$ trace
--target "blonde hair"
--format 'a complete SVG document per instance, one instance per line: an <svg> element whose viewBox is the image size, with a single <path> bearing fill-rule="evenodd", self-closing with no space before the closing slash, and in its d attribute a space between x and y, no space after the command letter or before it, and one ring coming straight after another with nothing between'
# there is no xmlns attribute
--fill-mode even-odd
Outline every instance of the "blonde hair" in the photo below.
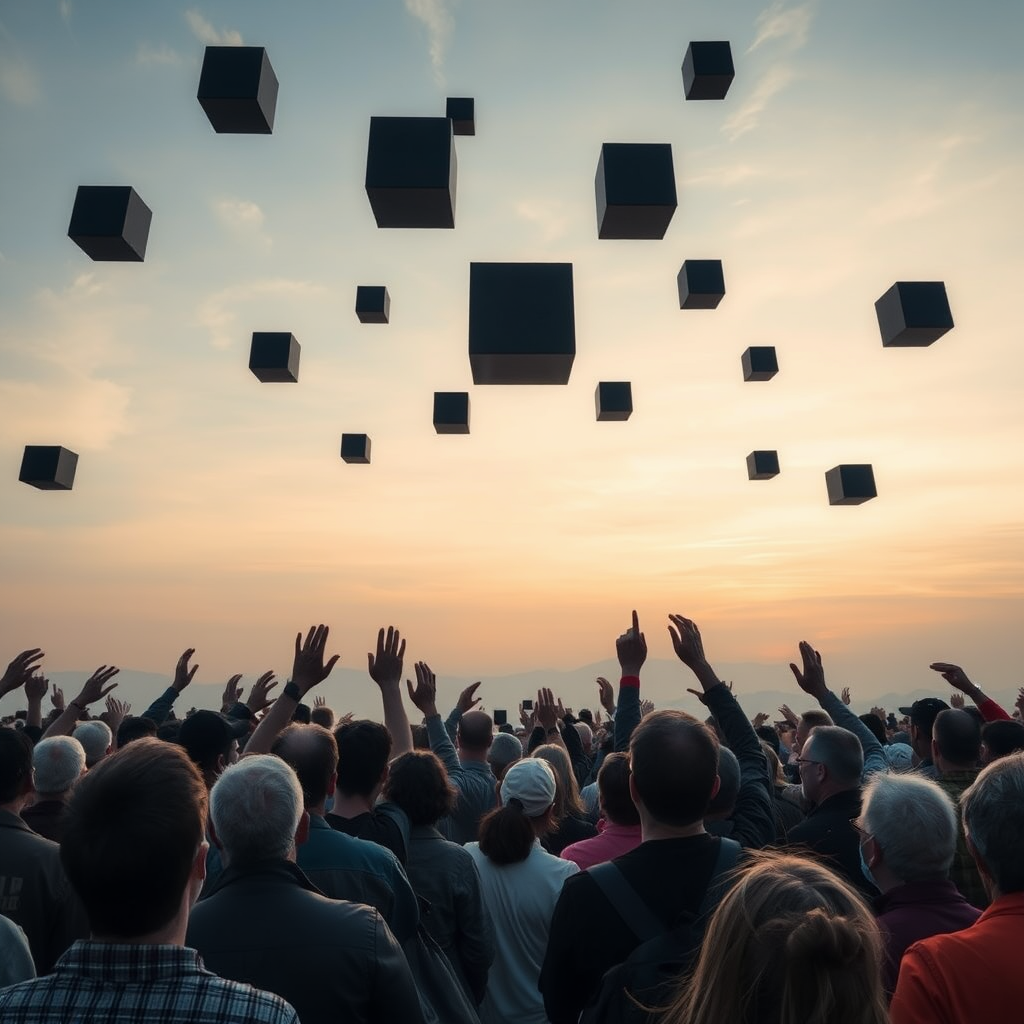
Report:
<svg viewBox="0 0 1024 1024"><path fill-rule="evenodd" d="M556 790L554 805L554 817L559 823L570 815L577 817L585 817L586 813L580 795L574 772L565 749L558 744L545 744L536 748L532 756L546 761L552 768L555 776Z"/></svg>
<svg viewBox="0 0 1024 1024"><path fill-rule="evenodd" d="M787 785L789 781L785 775L779 757L773 747L766 740L760 740L761 746L766 755L769 765L769 773L774 786L783 786Z"/></svg>
<svg viewBox="0 0 1024 1024"><path fill-rule="evenodd" d="M764 853L752 854L710 921L696 966L660 1019L660 1024L753 1024L768 1021L778 1024L887 1024L889 1019L881 979L882 942L873 916L854 889L822 864L790 855Z"/></svg>

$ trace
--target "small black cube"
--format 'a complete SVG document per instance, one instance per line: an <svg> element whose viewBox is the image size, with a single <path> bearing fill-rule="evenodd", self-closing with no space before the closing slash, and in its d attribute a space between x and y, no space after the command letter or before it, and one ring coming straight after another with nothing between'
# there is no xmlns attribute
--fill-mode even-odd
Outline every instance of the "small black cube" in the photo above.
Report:
<svg viewBox="0 0 1024 1024"><path fill-rule="evenodd" d="M775 347L771 346L756 346L747 348L743 353L741 359L744 381L768 381L779 371Z"/></svg>
<svg viewBox="0 0 1024 1024"><path fill-rule="evenodd" d="M826 472L826 482L829 501L829 505L857 505L876 497L877 493L872 466L868 464L848 464L837 466Z"/></svg>
<svg viewBox="0 0 1024 1024"><path fill-rule="evenodd" d="M468 392L435 392L433 403L433 424L437 434L470 434L469 423L470 401Z"/></svg>
<svg viewBox="0 0 1024 1024"><path fill-rule="evenodd" d="M897 282L876 301L875 306L883 347L927 347L950 330L954 325L944 283L938 282Z"/></svg>
<svg viewBox="0 0 1024 1024"><path fill-rule="evenodd" d="M447 117L422 118L412 117L371 117L369 135L365 187L378 228L454 228L457 165L453 134L453 122Z"/></svg>
<svg viewBox="0 0 1024 1024"><path fill-rule="evenodd" d="M630 382L599 382L595 393L596 417L598 421L623 421L628 420L633 410Z"/></svg>
<svg viewBox="0 0 1024 1024"><path fill-rule="evenodd" d="M660 239L664 237L677 206L677 198L671 144L621 143L604 143L602 147L595 180L598 233L600 239Z"/></svg>
<svg viewBox="0 0 1024 1024"><path fill-rule="evenodd" d="M729 41L690 42L682 66L685 100L720 100L724 99L734 78L734 66Z"/></svg>
<svg viewBox="0 0 1024 1024"><path fill-rule="evenodd" d="M381 323L385 324L389 323L390 301L390 296L385 286L357 286L355 311L361 323Z"/></svg>
<svg viewBox="0 0 1024 1024"><path fill-rule="evenodd" d="M371 443L367 434L353 434L343 433L341 440L341 447L340 454L343 461L352 464L369 464Z"/></svg>
<svg viewBox="0 0 1024 1024"><path fill-rule="evenodd" d="M152 213L131 186L78 186L67 235L94 261L119 261L140 262L144 260L152 217Z"/></svg>
<svg viewBox="0 0 1024 1024"><path fill-rule="evenodd" d="M780 471L777 451L773 450L752 451L747 457L746 461L749 480L764 480L772 478L778 475Z"/></svg>
<svg viewBox="0 0 1024 1024"><path fill-rule="evenodd" d="M278 81L264 47L206 46L197 97L216 133L247 134L272 134L278 91Z"/></svg>
<svg viewBox="0 0 1024 1024"><path fill-rule="evenodd" d="M469 325L469 355L474 384L564 384L568 382L576 352L572 263L470 263Z"/></svg>
<svg viewBox="0 0 1024 1024"><path fill-rule="evenodd" d="M250 369L261 382L298 382L300 346L292 333L282 332L255 332L252 336L249 365Z"/></svg>
<svg viewBox="0 0 1024 1024"><path fill-rule="evenodd" d="M38 446L30 445L25 447L18 480L39 489L48 490L71 490L73 486L79 455L61 446Z"/></svg>
<svg viewBox="0 0 1024 1024"><path fill-rule="evenodd" d="M448 97L446 103L446 115L452 122L454 135L465 136L475 136L475 104L473 98L459 97Z"/></svg>
<svg viewBox="0 0 1024 1024"><path fill-rule="evenodd" d="M723 269L721 260L686 260L682 265L677 277L677 281L680 309L715 309L724 296L725 290Z"/></svg>

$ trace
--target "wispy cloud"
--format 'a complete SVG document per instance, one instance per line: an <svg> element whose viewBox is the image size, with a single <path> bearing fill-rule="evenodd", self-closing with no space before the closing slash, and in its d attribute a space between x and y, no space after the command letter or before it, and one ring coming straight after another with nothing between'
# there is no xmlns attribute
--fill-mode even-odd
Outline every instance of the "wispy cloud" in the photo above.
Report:
<svg viewBox="0 0 1024 1024"><path fill-rule="evenodd" d="M197 321L209 331L211 346L220 349L226 349L246 338L237 325L238 312L241 307L251 307L256 300L263 298L307 299L325 294L328 290L323 286L307 281L283 278L260 280L220 290L204 300L197 311Z"/></svg>
<svg viewBox="0 0 1024 1024"><path fill-rule="evenodd" d="M166 44L155 47L147 43L140 43L136 51L136 63L143 65L179 65L182 61L182 55Z"/></svg>
<svg viewBox="0 0 1024 1024"><path fill-rule="evenodd" d="M259 205L251 201L232 199L223 199L215 202L214 207L218 217L225 225L235 228L249 228L262 226L265 218L262 210Z"/></svg>
<svg viewBox="0 0 1024 1024"><path fill-rule="evenodd" d="M424 24L428 32L430 56L436 80L441 85L446 46L454 27L454 19L445 0L405 0L406 10L415 18Z"/></svg>
<svg viewBox="0 0 1024 1024"><path fill-rule="evenodd" d="M556 241L565 237L569 229L571 222L563 203L554 200L538 199L523 199L515 205L515 216L539 229L541 241L546 244Z"/></svg>
<svg viewBox="0 0 1024 1024"><path fill-rule="evenodd" d="M762 77L741 107L723 124L722 131L732 141L755 128L763 111L774 96L781 92L795 76L791 68L783 64L771 66Z"/></svg>
<svg viewBox="0 0 1024 1024"><path fill-rule="evenodd" d="M814 1L788 8L781 0L777 0L762 12L755 22L757 33L747 52L752 52L768 41L775 40L785 40L794 51L805 45L815 10Z"/></svg>
<svg viewBox="0 0 1024 1024"><path fill-rule="evenodd" d="M73 6L71 0L60 0L58 7L59 12L62 19L66 24L70 23L73 11Z"/></svg>
<svg viewBox="0 0 1024 1024"><path fill-rule="evenodd" d="M244 45L241 34L236 30L222 29L218 31L209 20L205 18L201 12L193 8L185 11L185 19L190 29L199 41L207 45L238 46Z"/></svg>
<svg viewBox="0 0 1024 1024"><path fill-rule="evenodd" d="M0 93L7 100L15 105L25 107L35 105L41 98L41 91L37 74L26 60L9 52L0 53Z"/></svg>

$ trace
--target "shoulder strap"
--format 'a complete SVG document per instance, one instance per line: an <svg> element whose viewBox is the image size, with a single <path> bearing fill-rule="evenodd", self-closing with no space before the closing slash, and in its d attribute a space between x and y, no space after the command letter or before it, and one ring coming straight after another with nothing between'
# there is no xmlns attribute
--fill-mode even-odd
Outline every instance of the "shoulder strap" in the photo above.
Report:
<svg viewBox="0 0 1024 1024"><path fill-rule="evenodd" d="M737 841L723 836L719 842L719 849L710 880L703 900L697 914L698 921L707 917L717 905L724 893L725 885L725 876L737 865L741 852L741 846Z"/></svg>
<svg viewBox="0 0 1024 1024"><path fill-rule="evenodd" d="M664 934L668 931L648 908L617 866L610 861L591 867L587 872L595 882L615 909L633 932L641 944Z"/></svg>

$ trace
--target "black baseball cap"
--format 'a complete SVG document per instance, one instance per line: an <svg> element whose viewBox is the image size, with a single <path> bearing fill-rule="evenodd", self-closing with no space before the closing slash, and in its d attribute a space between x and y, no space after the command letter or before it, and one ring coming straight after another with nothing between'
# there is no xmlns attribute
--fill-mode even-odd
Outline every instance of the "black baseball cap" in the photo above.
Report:
<svg viewBox="0 0 1024 1024"><path fill-rule="evenodd" d="M910 717L911 722L919 728L930 730L934 724L935 719L941 711L948 710L950 706L944 701L938 698L930 697L915 701L910 707L899 707L900 714Z"/></svg>

